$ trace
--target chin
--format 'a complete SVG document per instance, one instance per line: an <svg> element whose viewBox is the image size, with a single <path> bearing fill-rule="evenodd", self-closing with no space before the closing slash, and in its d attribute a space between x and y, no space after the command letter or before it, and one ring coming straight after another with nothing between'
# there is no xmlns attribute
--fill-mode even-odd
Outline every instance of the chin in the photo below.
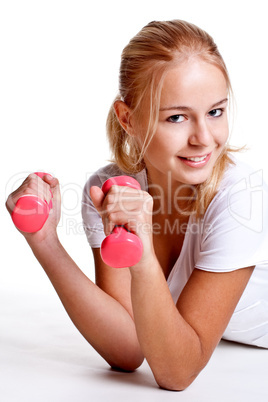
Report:
<svg viewBox="0 0 268 402"><path fill-rule="evenodd" d="M200 172L194 172L186 178L185 176L185 181L182 182L185 184L194 185L198 185L203 183L210 178L212 173L212 169L211 168L208 172L207 170L203 172L199 171Z"/></svg>

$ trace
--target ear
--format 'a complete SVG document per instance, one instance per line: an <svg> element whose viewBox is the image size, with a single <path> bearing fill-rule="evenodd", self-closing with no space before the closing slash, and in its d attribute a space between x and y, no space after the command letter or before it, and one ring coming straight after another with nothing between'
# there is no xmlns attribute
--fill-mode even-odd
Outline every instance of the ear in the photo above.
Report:
<svg viewBox="0 0 268 402"><path fill-rule="evenodd" d="M119 100L114 103L114 109L117 117L120 124L127 134L132 135L133 135L133 131L132 118L133 116L131 110L123 101Z"/></svg>

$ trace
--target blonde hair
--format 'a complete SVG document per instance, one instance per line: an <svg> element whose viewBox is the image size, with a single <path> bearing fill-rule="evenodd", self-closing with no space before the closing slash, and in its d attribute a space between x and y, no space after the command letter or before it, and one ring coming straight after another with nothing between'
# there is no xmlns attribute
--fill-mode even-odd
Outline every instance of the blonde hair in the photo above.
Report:
<svg viewBox="0 0 268 402"><path fill-rule="evenodd" d="M175 65L192 56L196 56L220 69L225 78L229 95L233 94L227 69L222 57L212 37L203 30L193 24L180 20L171 21L154 21L145 26L129 43L124 49L122 53L119 80L119 93L114 102L118 100L122 100L131 109L132 113L138 117L144 102L149 99L150 110L146 136L141 149L134 137L127 134L118 121L114 108L113 102L107 118L107 134L114 161L122 170L129 174L134 174L145 168L143 157L145 151L156 130L160 105L160 100L163 83L166 72ZM198 217L204 212L215 195L222 176L227 166L232 161L228 153L234 150L226 146L214 166L212 174L205 182L195 186L194 194L187 209L187 213L196 213Z"/></svg>

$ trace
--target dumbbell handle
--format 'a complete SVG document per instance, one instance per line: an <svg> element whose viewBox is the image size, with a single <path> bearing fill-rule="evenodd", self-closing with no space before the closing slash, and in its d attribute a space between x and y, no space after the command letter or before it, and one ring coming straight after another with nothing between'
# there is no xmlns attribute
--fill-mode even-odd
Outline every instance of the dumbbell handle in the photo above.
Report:
<svg viewBox="0 0 268 402"><path fill-rule="evenodd" d="M35 195L29 195L24 195L19 198L11 215L13 221L16 227L20 230L27 233L34 233L38 231L42 228L46 221L49 215L50 210L52 207L52 200L49 204L44 200ZM41 178L48 173L40 172L35 172L35 174Z"/></svg>
<svg viewBox="0 0 268 402"><path fill-rule="evenodd" d="M108 265L115 268L120 268L132 266L136 264L140 261L143 251L143 246L139 237L125 229L124 226L116 226L113 230L111 234L104 239L101 245L101 256L104 262ZM117 176L109 179L102 185L102 190L106 195L112 185L125 186L140 190L140 184L133 178L128 176Z"/></svg>

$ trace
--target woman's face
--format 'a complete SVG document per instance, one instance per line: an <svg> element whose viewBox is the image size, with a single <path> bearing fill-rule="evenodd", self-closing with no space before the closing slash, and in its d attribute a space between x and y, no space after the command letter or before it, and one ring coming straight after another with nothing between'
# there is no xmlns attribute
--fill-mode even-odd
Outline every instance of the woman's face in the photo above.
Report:
<svg viewBox="0 0 268 402"><path fill-rule="evenodd" d="M204 182L210 175L215 164L228 138L229 131L227 115L228 91L225 78L220 69L199 59L191 59L168 71L164 80L160 104L159 119L156 131L145 153L144 158L149 175L153 182L158 182L165 179L167 174L171 175L173 181L188 184L196 184ZM143 133L141 127L146 127L147 117L145 112L140 122L138 139L142 142Z"/></svg>

